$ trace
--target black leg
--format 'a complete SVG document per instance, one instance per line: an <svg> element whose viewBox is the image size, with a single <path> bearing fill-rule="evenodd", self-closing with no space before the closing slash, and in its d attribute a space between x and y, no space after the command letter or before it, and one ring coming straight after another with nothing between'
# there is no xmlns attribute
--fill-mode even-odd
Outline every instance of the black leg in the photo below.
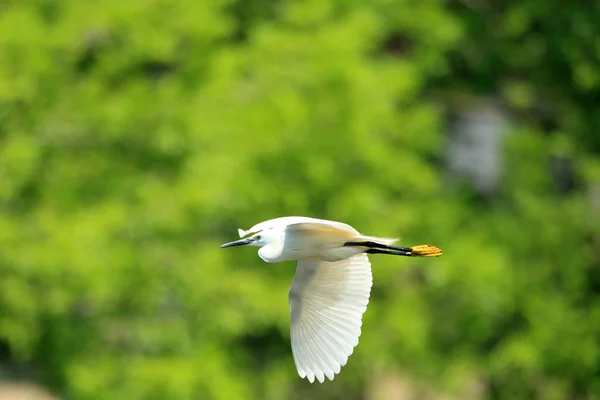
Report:
<svg viewBox="0 0 600 400"><path fill-rule="evenodd" d="M363 253L374 254L383 254L392 255L407 256L411 256L411 254L409 251L399 250L398 251L394 250L380 249L373 248L369 248Z"/></svg>
<svg viewBox="0 0 600 400"><path fill-rule="evenodd" d="M412 248L406 247L401 247L391 246L383 244L370 241L364 241L362 242L346 242L343 246L354 246L367 247L370 249L382 249L398 251L404 252L408 252L412 251Z"/></svg>

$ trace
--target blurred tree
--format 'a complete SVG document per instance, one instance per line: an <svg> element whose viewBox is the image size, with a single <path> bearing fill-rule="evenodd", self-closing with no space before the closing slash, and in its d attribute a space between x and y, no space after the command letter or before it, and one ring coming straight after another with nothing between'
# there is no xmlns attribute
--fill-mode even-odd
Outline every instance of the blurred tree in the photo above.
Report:
<svg viewBox="0 0 600 400"><path fill-rule="evenodd" d="M597 112L600 9L592 2L520 2L378 0L367 3L345 0L263 2L211 0L96 1L23 0L0 3L0 367L7 378L39 380L58 396L75 399L389 398L402 392L402 398L592 399L600 396L600 205L600 116ZM312 386L297 377L289 348L287 293L294 271L293 264L264 265L253 251L223 252L217 248L241 227L282 215L307 215L346 221L366 233L402 236L404 244L428 240L444 249L445 257L430 262L373 257L375 283L359 347L335 382ZM494 142L494 190L483 198L466 176L445 174L454 164L444 156L455 144L447 117L478 108L491 98L505 110L509 123L476 133L493 132L506 140ZM476 157L466 170L480 168Z"/></svg>

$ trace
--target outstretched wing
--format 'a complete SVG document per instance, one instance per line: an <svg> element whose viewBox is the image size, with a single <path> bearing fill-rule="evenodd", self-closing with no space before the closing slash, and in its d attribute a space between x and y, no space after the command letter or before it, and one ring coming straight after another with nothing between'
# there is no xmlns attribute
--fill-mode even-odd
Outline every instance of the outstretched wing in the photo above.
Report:
<svg viewBox="0 0 600 400"><path fill-rule="evenodd" d="M274 227L287 227L287 229L318 229L320 225L322 227L336 228L342 231L358 234L358 231L349 225L341 222L306 217L294 216L289 217L281 217L265 221L255 225L248 230L238 229L240 237Z"/></svg>
<svg viewBox="0 0 600 400"><path fill-rule="evenodd" d="M361 333L362 315L366 311L372 285L372 274L368 257L364 254L359 254L349 258L334 262L311 260L299 260L296 272L289 294L291 321L291 343L294 360L300 377L306 378L312 383L316 379L322 383L325 376L331 381L344 365L358 343L358 339Z"/></svg>

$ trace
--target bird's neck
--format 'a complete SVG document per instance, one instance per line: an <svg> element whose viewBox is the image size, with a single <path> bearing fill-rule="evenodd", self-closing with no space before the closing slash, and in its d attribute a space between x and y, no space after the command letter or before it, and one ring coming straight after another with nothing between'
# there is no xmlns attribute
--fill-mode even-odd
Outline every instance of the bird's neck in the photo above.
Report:
<svg viewBox="0 0 600 400"><path fill-rule="evenodd" d="M284 261L286 260L282 251L283 247L283 241L274 241L260 248L258 252L259 256L266 262L273 263Z"/></svg>

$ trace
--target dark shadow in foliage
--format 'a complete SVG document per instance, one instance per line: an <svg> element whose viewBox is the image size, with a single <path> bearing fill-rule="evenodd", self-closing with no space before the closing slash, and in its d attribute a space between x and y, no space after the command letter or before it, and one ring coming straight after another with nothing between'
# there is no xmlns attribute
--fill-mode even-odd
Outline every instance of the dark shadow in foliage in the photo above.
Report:
<svg viewBox="0 0 600 400"><path fill-rule="evenodd" d="M91 72L97 65L103 54L109 52L112 48L125 46L117 35L109 32L99 31L93 31L88 34L84 41L83 48L80 56L75 63L75 70L80 74L86 74ZM155 81L177 72L177 63L173 60L160 60L152 58L135 60L112 77L112 81L113 85L118 85L134 77L138 77Z"/></svg>
<svg viewBox="0 0 600 400"><path fill-rule="evenodd" d="M261 22L276 20L277 14L277 8L280 3L279 1L261 0L236 0L231 3L229 7L229 11L235 21L236 29L233 34L233 40L239 42L243 42L247 41L251 33L252 28L260 25Z"/></svg>
<svg viewBox="0 0 600 400"><path fill-rule="evenodd" d="M381 47L381 52L398 57L407 56L412 48L412 42L410 38L405 34L399 32L395 32L388 35L383 41Z"/></svg>
<svg viewBox="0 0 600 400"><path fill-rule="evenodd" d="M275 326L271 326L260 332L256 332L240 337L238 341L240 347L244 349L250 356L251 366L256 369L260 370L264 370L270 360L279 360L289 355L291 361L291 351L289 338L283 336L280 331Z"/></svg>

